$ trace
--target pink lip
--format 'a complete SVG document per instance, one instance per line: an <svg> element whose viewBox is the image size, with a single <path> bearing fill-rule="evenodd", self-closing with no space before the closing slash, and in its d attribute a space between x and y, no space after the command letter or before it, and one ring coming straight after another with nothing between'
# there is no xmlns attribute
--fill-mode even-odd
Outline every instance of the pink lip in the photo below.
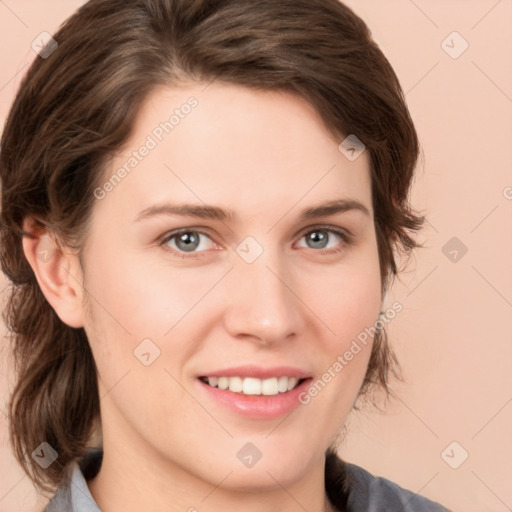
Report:
<svg viewBox="0 0 512 512"><path fill-rule="evenodd" d="M243 378L246 377L252 377L262 379L285 376L290 377L295 377L299 379L307 378L311 377L311 373L294 367L286 366L264 367L260 367L253 365L242 365L244 366L233 367L211 371L198 375L198 377L233 377L238 376Z"/></svg>
<svg viewBox="0 0 512 512"><path fill-rule="evenodd" d="M215 387L210 386L197 378L197 383L210 399L214 400L239 415L252 419L272 419L284 416L290 413L301 404L299 396L306 391L313 379L307 378L295 388L289 391L270 396L260 395L245 395L227 390L221 390Z"/></svg>

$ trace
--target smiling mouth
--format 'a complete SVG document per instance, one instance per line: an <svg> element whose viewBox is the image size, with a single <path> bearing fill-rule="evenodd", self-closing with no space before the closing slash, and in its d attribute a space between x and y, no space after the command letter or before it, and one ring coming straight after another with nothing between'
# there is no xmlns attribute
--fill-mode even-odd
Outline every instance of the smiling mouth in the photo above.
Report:
<svg viewBox="0 0 512 512"><path fill-rule="evenodd" d="M251 377L241 377L237 376L229 377L215 377L217 376L207 377L203 376L198 379L212 387L244 395L256 395L273 396L286 393L294 389L307 379L303 378L299 379L295 377L290 377L284 376L262 379Z"/></svg>

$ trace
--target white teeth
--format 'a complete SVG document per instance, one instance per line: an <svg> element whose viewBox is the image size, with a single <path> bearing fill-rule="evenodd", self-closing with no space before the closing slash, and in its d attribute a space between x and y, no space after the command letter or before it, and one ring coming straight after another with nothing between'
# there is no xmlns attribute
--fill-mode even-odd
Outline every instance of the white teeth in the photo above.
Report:
<svg viewBox="0 0 512 512"><path fill-rule="evenodd" d="M242 379L239 377L233 377L229 379L229 390L233 392L241 392L242 390Z"/></svg>
<svg viewBox="0 0 512 512"><path fill-rule="evenodd" d="M288 389L288 378L286 377L280 377L278 380L278 391L281 392L286 392Z"/></svg>
<svg viewBox="0 0 512 512"><path fill-rule="evenodd" d="M294 377L293 377L289 379L288 380L288 388L286 389L290 390L294 388L297 385L298 379Z"/></svg>
<svg viewBox="0 0 512 512"><path fill-rule="evenodd" d="M222 390L224 390L228 388L229 386L229 379L226 377L220 377L218 380L218 388Z"/></svg>
<svg viewBox="0 0 512 512"><path fill-rule="evenodd" d="M284 376L261 379L250 377L243 378L237 376L233 377L209 377L202 380L213 387L217 387L222 390L226 390L247 395L260 395L271 396L289 391L296 387L298 383L298 379L294 377L288 377Z"/></svg>
<svg viewBox="0 0 512 512"><path fill-rule="evenodd" d="M267 395L274 395L278 394L278 380L275 376L274 378L270 378L268 379L262 380L261 391L262 389L262 394Z"/></svg>
<svg viewBox="0 0 512 512"><path fill-rule="evenodd" d="M256 378L246 378L244 379L243 380L243 394L250 395L260 395L262 386L261 384L261 380Z"/></svg>

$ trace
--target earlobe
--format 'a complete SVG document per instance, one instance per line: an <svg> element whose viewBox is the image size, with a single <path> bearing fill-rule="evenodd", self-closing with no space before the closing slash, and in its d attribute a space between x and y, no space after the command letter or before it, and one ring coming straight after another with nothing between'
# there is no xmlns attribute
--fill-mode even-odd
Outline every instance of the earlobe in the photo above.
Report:
<svg viewBox="0 0 512 512"><path fill-rule="evenodd" d="M75 328L83 327L83 299L82 274L77 256L59 244L48 230L42 229L35 230L33 222L26 219L24 223L24 232L29 234L24 236L22 241L24 254L34 273L40 288L49 303L59 317L65 324Z"/></svg>

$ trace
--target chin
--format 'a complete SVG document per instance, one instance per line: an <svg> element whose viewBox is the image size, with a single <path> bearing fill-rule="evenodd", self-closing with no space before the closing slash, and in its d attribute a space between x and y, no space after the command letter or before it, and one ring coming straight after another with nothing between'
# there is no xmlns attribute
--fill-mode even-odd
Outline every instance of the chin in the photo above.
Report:
<svg viewBox="0 0 512 512"><path fill-rule="evenodd" d="M293 472L285 471L278 467L262 467L249 469L241 468L236 468L222 483L222 488L227 490L248 493L252 492L257 493L269 492L287 487L293 483L301 477L296 468Z"/></svg>

